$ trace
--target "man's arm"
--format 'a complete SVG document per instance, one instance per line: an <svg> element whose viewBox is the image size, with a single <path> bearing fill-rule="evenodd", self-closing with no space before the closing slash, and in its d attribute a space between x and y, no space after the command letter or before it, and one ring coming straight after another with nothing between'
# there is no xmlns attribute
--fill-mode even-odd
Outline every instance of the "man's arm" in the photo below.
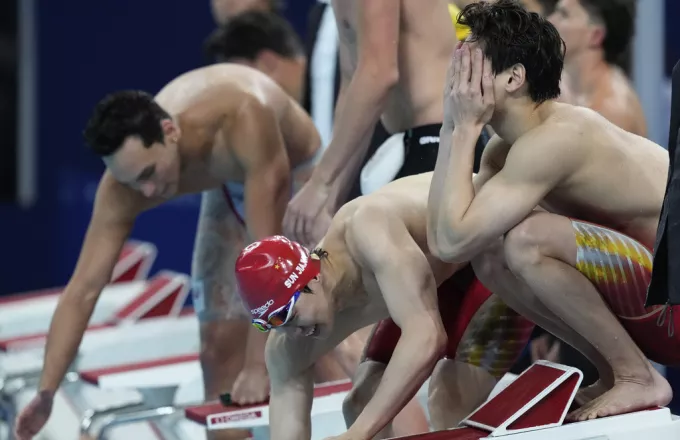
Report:
<svg viewBox="0 0 680 440"><path fill-rule="evenodd" d="M364 206L354 214L346 234L349 247L360 265L374 274L386 303L391 317L401 330L401 336L377 390L348 432L350 438L361 440L367 440L374 437L382 428L394 418L414 395L430 374L445 347L446 336L438 309L437 290L436 282L426 257L414 241L403 223L399 220L395 220L379 208Z"/></svg>
<svg viewBox="0 0 680 440"><path fill-rule="evenodd" d="M50 325L47 339L44 365L39 387L39 391L53 394L59 386L74 358L96 303L102 290L111 281L112 273L124 244L133 226L136 216L160 201L145 199L139 194L115 181L107 171L102 178L96 196L93 213L75 270L59 301Z"/></svg>
<svg viewBox="0 0 680 440"><path fill-rule="evenodd" d="M291 194L290 173L290 165L276 115L271 109L255 99L249 99L241 107L228 132L229 143L245 172L245 192L244 197L246 222L249 238L254 241L282 233L282 220ZM267 334L250 327L244 368L265 366L263 356Z"/></svg>
<svg viewBox="0 0 680 440"><path fill-rule="evenodd" d="M440 200L429 199L430 209L439 204L438 218L434 219L436 240L435 252L441 260L453 262L468 261L524 219L572 170L577 157L573 147L579 143L574 137L579 135L577 130L565 130L561 133L557 126L539 129L516 142L512 147L501 170L491 178L476 192L471 177L472 157L478 132L467 127L457 127L453 132L451 145L440 145L442 149L450 149L450 159L446 169L434 170L446 174Z"/></svg>
<svg viewBox="0 0 680 440"><path fill-rule="evenodd" d="M442 196L447 189L445 185L446 169L450 160L450 149L439 151L435 167L436 173L433 173L433 178L428 197L428 211L427 216L428 226L427 231L428 245L431 251L436 255L437 251L436 239L437 223L440 213ZM486 182L499 172L509 147L498 135L494 135L488 142L484 149L480 162L479 172L472 176L473 188L476 194ZM443 127L441 131L440 140L444 145L450 145L452 141L452 132L450 128Z"/></svg>
<svg viewBox="0 0 680 440"><path fill-rule="evenodd" d="M271 382L271 393L269 405L270 415L269 425L271 433L276 433L275 438L282 440L307 440L311 438L311 411L313 399L313 371L309 368L297 369L296 366L305 363L308 350L301 350L296 347L296 342L304 343L301 338L295 338L275 331L268 340L265 352L266 360Z"/></svg>
<svg viewBox="0 0 680 440"><path fill-rule="evenodd" d="M393 0L361 0L359 4L358 57L356 69L342 94L337 106L332 140L315 170L312 180L330 187L332 202L337 206L349 189L351 179L355 176L369 145L374 128L382 113L390 91L399 81L398 52L400 8L395 6ZM346 52L342 39L340 43L341 66L343 71L347 71ZM344 26L338 22L338 27Z"/></svg>

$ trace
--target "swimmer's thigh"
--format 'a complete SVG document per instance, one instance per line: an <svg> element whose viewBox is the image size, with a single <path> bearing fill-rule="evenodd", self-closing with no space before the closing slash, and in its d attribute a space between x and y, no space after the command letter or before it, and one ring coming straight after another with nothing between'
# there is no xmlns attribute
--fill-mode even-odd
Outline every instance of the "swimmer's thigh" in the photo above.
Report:
<svg viewBox="0 0 680 440"><path fill-rule="evenodd" d="M525 347L534 328L533 324L512 310L486 288L471 274L468 266L438 288L440 313L448 336L446 358L437 363L430 382L429 403L432 425L437 429L451 428L485 401L498 379L508 372Z"/></svg>
<svg viewBox="0 0 680 440"><path fill-rule="evenodd" d="M206 399L215 399L220 393L229 392L243 365L246 340L243 335L247 334L249 327L248 313L237 291L233 270L237 256L246 243L246 232L227 202L220 188L203 193L192 263L192 287L194 307L200 323L200 335L201 341L200 358L203 371Z"/></svg>
<svg viewBox="0 0 680 440"><path fill-rule="evenodd" d="M680 334L671 330L680 323L680 313L676 310L671 311L661 306L645 307L648 286L651 280L653 255L650 250L632 238L609 228L576 220L572 221L577 251L575 267L590 280L644 354L650 359L661 364L675 366L680 365Z"/></svg>

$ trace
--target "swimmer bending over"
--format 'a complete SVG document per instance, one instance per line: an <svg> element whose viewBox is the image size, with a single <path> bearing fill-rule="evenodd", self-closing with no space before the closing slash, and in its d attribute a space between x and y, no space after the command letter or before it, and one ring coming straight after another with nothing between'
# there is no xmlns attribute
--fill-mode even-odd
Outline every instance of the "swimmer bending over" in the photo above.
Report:
<svg viewBox="0 0 680 440"><path fill-rule="evenodd" d="M651 271L651 254L666 184L668 154L661 146L617 127L591 109L556 103L565 47L554 26L536 14L527 13L515 0L475 3L463 9L462 20L471 27L471 36L455 51L445 90L445 125L429 198L428 241L435 255L449 262L473 260L473 267L483 283L519 312L578 349L597 366L601 382L581 396L586 404L570 417L582 420L664 405L671 400L671 388L644 356L668 365L680 362L680 338L655 323L662 308L643 308ZM474 145L481 129L488 122L496 132L485 151L479 174L471 180Z"/></svg>
<svg viewBox="0 0 680 440"><path fill-rule="evenodd" d="M294 184L300 185L306 167L319 151L320 139L311 120L301 107L266 75L245 66L222 64L190 71L171 81L154 97L141 91L128 91L111 94L98 103L85 131L85 138L92 151L102 157L107 168L99 184L92 216L76 268L57 306L48 334L44 365L37 396L18 417L16 429L18 439L31 439L42 427L51 413L52 399L75 355L101 291L109 281L117 258L139 214L185 194L203 192L193 263L194 303L200 323L201 357L207 399L217 398L220 393L231 390L235 401L252 402L265 400L269 390L264 358L265 335L252 329L245 343L242 334L252 328L244 318L247 313L236 291L231 268L238 253L249 241L280 233L283 214Z"/></svg>
<svg viewBox="0 0 680 440"><path fill-rule="evenodd" d="M438 365L430 383L430 407L433 425L439 429L451 428L484 401L498 379L508 371L527 343L534 325L510 309L478 282L467 265L445 263L432 256L427 248L426 227L427 195L431 180L431 172L397 180L373 193L345 204L336 214L326 235L312 253L299 244L282 237L272 237L254 243L245 248L236 262L236 274L243 298L250 308L254 324L264 331L275 329L267 343L265 355L271 380L270 427L280 440L302 440L310 438L313 389L311 364L358 329L379 322L366 348L364 361L383 365L354 378L354 387L342 407L349 430L335 439L364 440L393 437L389 425ZM464 274L473 279L466 282Z"/></svg>

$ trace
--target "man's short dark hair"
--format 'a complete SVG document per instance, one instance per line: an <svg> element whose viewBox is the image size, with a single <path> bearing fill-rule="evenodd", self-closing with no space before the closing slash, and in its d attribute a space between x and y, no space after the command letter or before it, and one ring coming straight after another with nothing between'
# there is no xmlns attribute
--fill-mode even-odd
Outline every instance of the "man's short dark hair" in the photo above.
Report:
<svg viewBox="0 0 680 440"><path fill-rule="evenodd" d="M84 139L91 150L101 156L108 156L116 152L122 145L125 139L130 136L137 136L147 148L156 142L164 143L164 136L161 121L165 119L170 119L170 115L157 104L152 95L142 91L120 91L106 96L96 105L83 133Z"/></svg>
<svg viewBox="0 0 680 440"><path fill-rule="evenodd" d="M606 61L610 63L617 63L628 48L634 35L635 29L636 4L635 0L580 0L581 5L588 12L592 19L601 21L607 31L602 45L605 55Z"/></svg>
<svg viewBox="0 0 680 440"><path fill-rule="evenodd" d="M539 103L556 98L560 95L560 82L563 66L565 48L564 43L555 27L539 14L529 12L516 0L498 0L494 2L479 2L468 5L460 13L459 22L470 27L470 41L479 40L486 56L491 60L493 73L498 74L519 63L525 67L529 95L533 101Z"/></svg>
<svg viewBox="0 0 680 440"><path fill-rule="evenodd" d="M259 11L248 11L232 17L228 22L217 29L209 36L204 45L206 54L211 58L221 62L237 59L243 59L254 61L260 52L264 50L270 50L284 57L293 58L303 54L304 50L296 33L286 19L276 14Z"/></svg>

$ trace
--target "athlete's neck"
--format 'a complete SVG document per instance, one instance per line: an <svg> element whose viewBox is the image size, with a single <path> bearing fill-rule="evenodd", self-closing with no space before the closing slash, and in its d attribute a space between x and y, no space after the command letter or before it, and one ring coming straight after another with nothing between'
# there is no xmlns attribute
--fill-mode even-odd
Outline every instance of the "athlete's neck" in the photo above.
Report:
<svg viewBox="0 0 680 440"><path fill-rule="evenodd" d="M579 98L591 96L596 93L602 80L607 77L612 68L605 60L602 50L592 50L573 55L565 65L564 69L567 74L567 79L571 88L573 93Z"/></svg>
<svg viewBox="0 0 680 440"><path fill-rule="evenodd" d="M329 297L335 311L338 312L356 305L364 289L361 285L360 272L353 261L349 256L342 252L335 251L334 253L329 252L327 257L321 259L321 281L323 290Z"/></svg>
<svg viewBox="0 0 680 440"><path fill-rule="evenodd" d="M542 124L546 116L551 111L554 101L550 100L540 104L536 104L527 96L507 105L503 110L496 110L490 124L492 128L501 139L510 144L514 144L521 136Z"/></svg>

